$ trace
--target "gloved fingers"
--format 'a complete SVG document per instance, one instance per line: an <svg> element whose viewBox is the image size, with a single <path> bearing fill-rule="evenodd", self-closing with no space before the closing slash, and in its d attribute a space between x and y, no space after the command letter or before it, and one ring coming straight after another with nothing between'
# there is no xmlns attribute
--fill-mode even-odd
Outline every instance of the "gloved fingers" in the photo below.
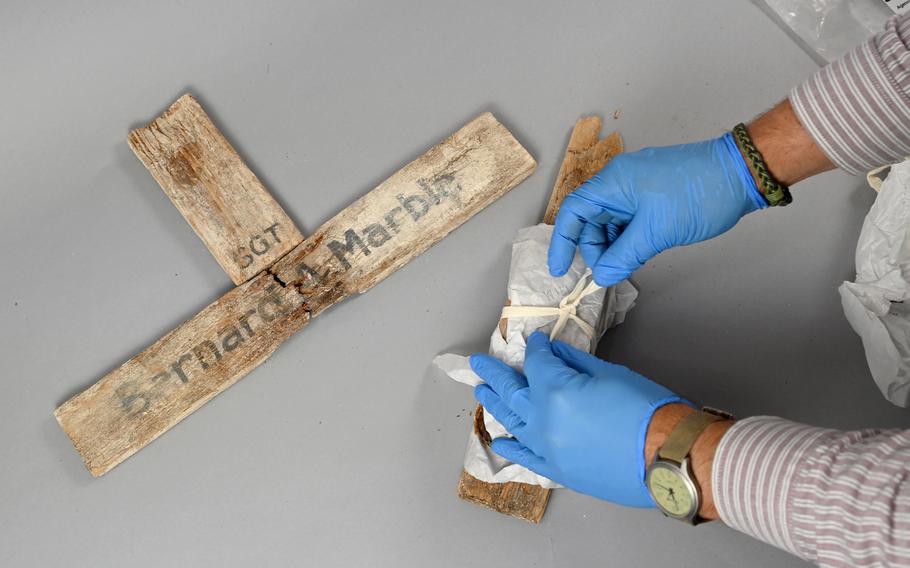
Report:
<svg viewBox="0 0 910 568"><path fill-rule="evenodd" d="M593 200L586 197L584 192L578 193L586 186L582 185L576 192L570 193L565 199L557 215L548 253L548 266L552 276L562 276L566 273L573 260L582 230L587 223L599 223L604 224L611 221L612 217L607 209Z"/></svg>
<svg viewBox="0 0 910 568"><path fill-rule="evenodd" d="M532 404L530 400L530 390L528 386L515 392L509 400L508 403L509 407L520 417L526 422L528 422L532 409Z"/></svg>
<svg viewBox="0 0 910 568"><path fill-rule="evenodd" d="M566 343L559 341L555 341L551 343L552 352L566 363L570 367L580 373L586 374L592 377L602 376L604 371L608 371L619 366L599 358L591 354L578 349Z"/></svg>
<svg viewBox="0 0 910 568"><path fill-rule="evenodd" d="M470 362L472 369L478 375L505 401L510 401L516 391L529 387L526 378L510 366L496 358L485 354L475 354L470 357Z"/></svg>
<svg viewBox="0 0 910 568"><path fill-rule="evenodd" d="M573 260L579 237L586 222L574 212L566 208L564 203L557 216L548 251L548 266L551 276L562 276L566 274Z"/></svg>
<svg viewBox="0 0 910 568"><path fill-rule="evenodd" d="M607 245L612 244L618 237L622 231L621 226L615 223L607 223L606 227Z"/></svg>
<svg viewBox="0 0 910 568"><path fill-rule="evenodd" d="M488 412L510 433L514 436L517 436L524 430L525 422L506 405L495 391L486 384L476 385L474 393L477 400L484 408Z"/></svg>
<svg viewBox="0 0 910 568"><path fill-rule="evenodd" d="M552 352L550 339L542 332L535 332L528 337L525 356L524 370L531 388L542 387L550 387L563 385L577 375L577 372L568 366Z"/></svg>
<svg viewBox="0 0 910 568"><path fill-rule="evenodd" d="M516 439L512 438L497 438L492 441L491 446L494 452L511 462L518 464L538 474L546 477L550 477L549 470L547 466L546 461Z"/></svg>
<svg viewBox="0 0 910 568"><path fill-rule="evenodd" d="M615 240L603 253L592 267L592 271L595 282L601 286L606 287L614 285L629 277L646 262L661 252L655 243L652 232L654 223L644 215L640 214L631 220Z"/></svg>
<svg viewBox="0 0 910 568"><path fill-rule="evenodd" d="M609 245L607 230L607 226L595 223L587 222L582 229L579 238L579 250L585 262L589 267L593 267Z"/></svg>

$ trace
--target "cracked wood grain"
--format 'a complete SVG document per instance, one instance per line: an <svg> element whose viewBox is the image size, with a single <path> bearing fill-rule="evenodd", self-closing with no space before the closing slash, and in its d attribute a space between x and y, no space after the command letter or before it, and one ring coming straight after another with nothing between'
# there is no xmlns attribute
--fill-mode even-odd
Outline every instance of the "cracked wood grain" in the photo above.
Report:
<svg viewBox="0 0 910 568"><path fill-rule="evenodd" d="M554 224L559 207L566 196L602 169L611 158L623 151L623 145L619 132L614 132L600 140L600 131L603 124L599 116L583 117L577 121L569 140L564 159L560 167L543 219L543 223Z"/></svg>
<svg viewBox="0 0 910 568"><path fill-rule="evenodd" d="M193 96L185 93L166 112L146 126L130 132L128 138L130 146L235 284L241 284L268 267L302 241L304 237L288 216L217 128Z"/></svg>
<svg viewBox="0 0 910 568"><path fill-rule="evenodd" d="M58 408L54 414L93 475L103 475L261 364L281 343L323 311L349 295L365 292L525 179L537 166L533 158L490 113L481 115L336 215L271 267L224 295L197 315Z"/></svg>
<svg viewBox="0 0 910 568"><path fill-rule="evenodd" d="M553 224L560 206L567 195L603 168L610 159L624 150L619 133L615 132L600 140L602 122L599 116L579 118L574 127L543 218L544 223ZM490 483L478 480L463 469L460 476L456 493L462 499L532 523L539 523L546 509L551 490L535 485L515 482L499 483ZM484 427L483 406L477 405L473 422L473 435L477 436L488 445L490 438ZM507 319L501 319L499 325L500 331L505 338Z"/></svg>

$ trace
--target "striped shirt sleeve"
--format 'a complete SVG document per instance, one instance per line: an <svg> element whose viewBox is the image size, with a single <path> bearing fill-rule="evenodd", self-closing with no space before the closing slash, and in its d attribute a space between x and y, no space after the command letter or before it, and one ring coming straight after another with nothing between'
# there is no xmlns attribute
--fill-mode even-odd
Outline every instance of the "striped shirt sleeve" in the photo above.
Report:
<svg viewBox="0 0 910 568"><path fill-rule="evenodd" d="M812 427L773 417L755 417L738 422L725 434L717 448L712 469L712 491L721 520L733 528L824 567L910 566L910 430L868 430L848 432Z"/></svg>
<svg viewBox="0 0 910 568"><path fill-rule="evenodd" d="M901 161L910 154L910 14L892 18L881 33L853 49L838 60L823 68L790 92L790 101L800 121L826 155L839 167L853 175L876 167Z"/></svg>

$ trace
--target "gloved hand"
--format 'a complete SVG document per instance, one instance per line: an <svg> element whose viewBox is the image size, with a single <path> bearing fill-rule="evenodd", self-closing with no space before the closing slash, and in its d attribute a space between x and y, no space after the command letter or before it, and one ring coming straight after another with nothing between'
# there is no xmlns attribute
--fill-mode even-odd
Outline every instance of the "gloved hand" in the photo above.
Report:
<svg viewBox="0 0 910 568"><path fill-rule="evenodd" d="M668 248L695 243L717 236L734 226L743 215L767 206L731 134L719 138L683 145L645 149L613 158L599 173L567 196L558 213L549 251L549 268L552 275L561 276L567 272L577 247L592 270L595 282L604 287L613 285L627 278L651 258Z"/></svg>
<svg viewBox="0 0 910 568"><path fill-rule="evenodd" d="M669 390L622 366L609 363L561 342L552 342L538 331L528 338L523 375L504 363L488 355L476 354L471 357L471 368L487 382L474 388L476 399L516 438L499 438L492 441L493 450L505 458L577 491L624 505L638 507L654 507L653 502L644 484L645 468L644 447L647 429L654 411L666 404L684 401Z"/></svg>

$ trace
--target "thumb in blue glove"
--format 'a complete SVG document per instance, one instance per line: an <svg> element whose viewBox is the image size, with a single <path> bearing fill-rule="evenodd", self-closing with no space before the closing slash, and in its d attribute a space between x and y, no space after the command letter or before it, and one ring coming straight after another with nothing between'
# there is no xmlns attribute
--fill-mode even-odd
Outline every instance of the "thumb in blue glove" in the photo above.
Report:
<svg viewBox="0 0 910 568"><path fill-rule="evenodd" d="M615 157L600 172L567 196L558 213L549 252L549 270L555 277L566 274L577 247L592 270L594 280L601 286L611 286L627 278L647 261L668 248L696 243L716 236L730 229L745 215L768 206L730 133L719 138L690 144L646 149Z"/></svg>
<svg viewBox="0 0 910 568"><path fill-rule="evenodd" d="M523 374L489 355L476 354L471 357L471 368L487 383L476 386L475 397L514 437L493 439L492 448L499 455L574 490L624 505L636 507L654 507L644 483L645 469L644 445L648 426L655 411L663 405L684 401L669 390L622 366L610 363L561 342L550 342L546 335L536 332L528 338Z"/></svg>

